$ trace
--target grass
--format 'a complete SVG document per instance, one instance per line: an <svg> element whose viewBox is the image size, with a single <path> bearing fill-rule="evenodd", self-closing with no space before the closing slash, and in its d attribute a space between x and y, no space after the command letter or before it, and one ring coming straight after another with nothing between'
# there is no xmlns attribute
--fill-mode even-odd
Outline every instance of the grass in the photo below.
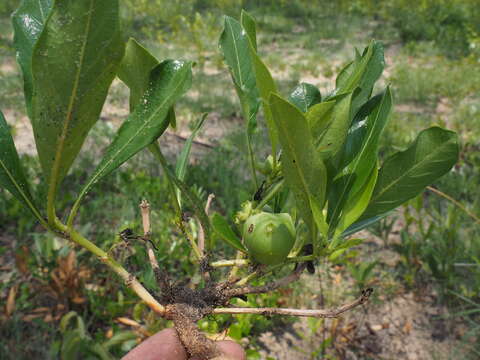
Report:
<svg viewBox="0 0 480 360"><path fill-rule="evenodd" d="M300 81L312 82L326 93L334 87L334 76L346 61L352 57L354 47L362 48L372 36L385 40L387 47L387 81L393 86L396 108L382 144L382 154L387 155L394 150L405 148L420 129L436 124L458 131L462 142L462 158L455 170L437 182L436 187L458 200L476 214L480 213L478 190L480 162L478 143L480 132L480 75L477 58L448 59L432 42L415 42L403 47L398 45L399 36L389 26L382 33L371 18L348 14L333 17L329 11L319 14L307 7L293 9L289 17L282 12L251 8L259 21L262 56L278 80L279 90L286 95ZM480 227L452 204L429 193L396 214L398 218L408 221L397 248L387 241L381 246L367 245L365 258L353 251L339 260L340 273L347 278L357 278L366 285L381 278L384 293L394 294L404 287L415 290L433 280L441 302L449 306L453 315L469 324L473 336L478 336L478 313L463 313L478 304L478 292L480 288L479 266L460 266L456 264L478 264ZM179 24L196 35L179 37L156 29L146 36L144 31L138 32L159 59L183 57L197 62L192 90L176 107L180 127L184 129L203 112L209 112L214 129L224 128L230 131L204 132L216 147L205 156L198 155L189 170L188 182L200 196L216 193L215 209L231 216L252 192L252 185L246 172L247 159L237 159L238 149L245 146L239 116L239 107L227 70L221 63L216 43L221 27L219 17L207 15ZM151 272L145 270L146 259L141 243L133 246L132 254L122 250L117 233L128 226L140 233L138 202L146 196L152 204L152 225L162 264L181 277L193 275L193 268L188 259L189 247L180 236L172 231L173 215L165 179L149 153L138 156L106 179L89 194L77 221L85 226L82 231L95 240L96 244L128 258L128 264L147 285L155 287ZM2 240L1 259L19 257L27 245L26 266L33 281L22 286L17 297L17 315L0 325L0 331L5 342L0 351L1 358L49 357L50 343L62 340L55 323L46 323L38 319L27 324L21 317L44 305L54 302L51 296L42 296L41 290L49 289L49 274L59 266L58 260L68 253L69 247L38 231L29 213L0 189L0 204ZM88 285L82 293L87 300L82 304L75 304L72 299L63 300L68 308L77 310L85 320L90 336L99 341L106 338L109 328L119 332L120 327L112 321L112 316L130 316L153 331L168 325L165 321L156 319L102 266L82 251L77 251L78 264L94 269L95 277L80 279ZM94 152L79 159L72 174L66 177L60 210L69 207L76 194L73 190L89 175L113 130L124 119L128 92L123 85L116 83L109 97L109 110L93 130L94 136L88 147ZM319 293L318 289L306 293L303 287L294 287L292 291L298 296L275 294L248 301L274 305L319 306L311 301L312 296L324 296L327 302L345 299L346 293ZM2 110L12 110L21 115L24 107L19 73L1 70L0 98ZM231 332L238 339L263 332L273 324L261 317L237 317ZM8 19L0 19L0 65L14 63ZM397 252L403 260L393 267L380 263L363 275L356 264L378 260L378 252L386 249ZM231 317L202 322L202 328L215 333L232 324ZM4 298L12 286L26 278L15 269L11 278L0 286ZM36 159L25 157L30 179L41 179L41 172ZM259 153L263 153L262 139L267 135L261 125L256 135ZM386 224L377 230L386 238L395 231ZM330 276L329 265L321 265L317 270ZM26 348L21 340L27 336L33 340ZM23 354L11 352L11 348L22 348ZM35 185L41 197L43 185L39 183ZM168 157L173 162L176 155L173 151ZM8 118L9 123L14 124L16 119Z"/></svg>

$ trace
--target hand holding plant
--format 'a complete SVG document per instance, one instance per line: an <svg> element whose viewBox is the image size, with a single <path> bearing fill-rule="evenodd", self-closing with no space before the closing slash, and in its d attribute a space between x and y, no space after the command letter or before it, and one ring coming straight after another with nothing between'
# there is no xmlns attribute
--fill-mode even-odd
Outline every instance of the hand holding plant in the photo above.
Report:
<svg viewBox="0 0 480 360"><path fill-rule="evenodd" d="M208 315L245 313L324 317L335 317L367 301L372 290L367 288L354 302L329 310L232 307L231 300L245 295L269 292L296 281L307 267L314 272L313 263L320 258L335 258L360 242L347 237L386 216L389 212L421 192L430 183L450 170L458 159L457 134L434 126L421 132L409 148L388 157L380 167L378 153L379 141L392 109L392 96L389 87L372 97L374 86L384 68L383 46L374 41L339 73L333 93L322 95L314 85L301 83L287 96L280 95L271 73L258 54L255 20L243 11L239 22L227 16L220 40L220 49L231 74L245 120L246 156L249 160L253 186L251 199L238 210L235 230L229 220L217 213L209 214L209 204L203 204L184 182L191 144L205 120L203 115L173 169L164 156L157 141L169 125L175 125L175 103L190 88L192 77L192 62L176 60L159 61L134 39L124 43L118 25L118 1L82 0L24 0L13 17L18 61L22 69L27 112L31 120L40 161L48 188L45 208L39 208L33 199L5 119L0 114L0 184L27 207L46 229L87 249L113 270L158 315L173 321L179 338L190 357L210 358L220 353L217 345L202 334L195 323ZM123 265L77 231L76 215L86 195L93 186L136 154L147 147L158 160L170 184L172 202L177 214L176 224L182 237L190 244L203 281L194 286L176 281L157 260L149 242L145 242L151 265L160 288L159 294L148 291ZM119 129L67 214L56 206L62 183L93 125L98 119L112 81L117 76L130 88L130 114ZM257 129L257 120L264 119L268 131L271 153L264 161L256 157L253 135ZM222 239L239 253L235 259L215 259L215 239ZM150 240L149 205L142 202L143 240ZM192 212L199 231L193 231L184 219L187 206ZM284 278L265 281L281 270L288 273ZM253 280L264 285L252 285Z"/></svg>

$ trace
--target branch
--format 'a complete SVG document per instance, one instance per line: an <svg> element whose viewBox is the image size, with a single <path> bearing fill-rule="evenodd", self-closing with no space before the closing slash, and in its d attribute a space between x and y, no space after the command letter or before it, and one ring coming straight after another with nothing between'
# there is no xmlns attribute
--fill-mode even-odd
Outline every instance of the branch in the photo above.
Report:
<svg viewBox="0 0 480 360"><path fill-rule="evenodd" d="M165 307L158 302L143 286L137 279L105 252L90 241L74 230L69 230L64 224L57 224L60 230L64 231L63 237L78 244L94 254L104 263L122 278L126 285L132 289L149 307L163 317L165 314Z"/></svg>
<svg viewBox="0 0 480 360"><path fill-rule="evenodd" d="M147 247L147 251L150 263L154 271L160 267L154 253L151 245L149 240L150 240L151 231L150 224L150 206L147 200L141 200L140 206L142 218L142 222L144 234L144 239Z"/></svg>
<svg viewBox="0 0 480 360"><path fill-rule="evenodd" d="M161 291L164 296L169 296L171 289L170 279L167 272L159 267L159 265L149 240L150 240L151 231L150 226L150 206L147 200L142 200L140 207L141 211L145 242L146 242L147 250L149 261L154 272L156 280L160 287Z"/></svg>
<svg viewBox="0 0 480 360"><path fill-rule="evenodd" d="M276 308L217 308L212 311L212 314L258 314L267 316L274 315L300 316L322 318L334 318L339 316L339 315L367 302L373 291L372 287L362 291L362 295L351 303L342 306L338 308L322 310L302 309Z"/></svg>
<svg viewBox="0 0 480 360"><path fill-rule="evenodd" d="M210 266L213 267L220 267L239 266L245 266L250 264L250 261L247 259L234 259L232 260L220 260L210 263Z"/></svg>
<svg viewBox="0 0 480 360"><path fill-rule="evenodd" d="M267 284L262 286L247 286L231 289L226 292L226 296L232 297L236 297L240 295L253 294L266 293L287 285L299 279L300 275L306 267L306 263L302 263L289 275L283 278L273 282Z"/></svg>
<svg viewBox="0 0 480 360"><path fill-rule="evenodd" d="M215 148L215 146L211 144L203 142L197 140L193 140L192 143L196 145L202 146L210 149ZM174 133L168 132L168 131L164 133L166 135L174 137L181 141L185 142L188 138L184 136Z"/></svg>

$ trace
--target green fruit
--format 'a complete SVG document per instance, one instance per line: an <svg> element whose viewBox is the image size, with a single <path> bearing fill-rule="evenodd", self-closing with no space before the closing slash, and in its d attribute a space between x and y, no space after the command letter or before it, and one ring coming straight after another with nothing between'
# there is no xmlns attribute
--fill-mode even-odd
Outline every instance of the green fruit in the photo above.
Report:
<svg viewBox="0 0 480 360"><path fill-rule="evenodd" d="M273 265L281 263L284 261L295 243L295 229L292 219L288 213L275 214L263 212L248 218L244 225L244 242L251 256L260 263L268 265Z"/></svg>

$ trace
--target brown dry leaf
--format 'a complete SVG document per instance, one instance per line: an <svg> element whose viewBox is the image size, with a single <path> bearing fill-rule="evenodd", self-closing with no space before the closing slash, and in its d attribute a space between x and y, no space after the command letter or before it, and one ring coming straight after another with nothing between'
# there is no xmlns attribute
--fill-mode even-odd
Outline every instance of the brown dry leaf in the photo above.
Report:
<svg viewBox="0 0 480 360"><path fill-rule="evenodd" d="M410 333L412 329L412 325L411 321L407 320L404 325L402 329L402 330L405 334L409 334Z"/></svg>
<svg viewBox="0 0 480 360"><path fill-rule="evenodd" d="M57 269L55 269L51 272L50 277L54 283L54 291L57 295L58 294L64 293L65 290L62 282L59 276L57 276Z"/></svg>
<svg viewBox="0 0 480 360"><path fill-rule="evenodd" d="M34 309L30 312L35 313L41 313L48 312L50 309L47 307L41 307Z"/></svg>
<svg viewBox="0 0 480 360"><path fill-rule="evenodd" d="M18 285L14 285L14 286L10 288L7 299L5 307L5 315L6 315L8 319L14 311L15 309L15 300L18 289Z"/></svg>
<svg viewBox="0 0 480 360"><path fill-rule="evenodd" d="M113 334L113 329L111 328L109 328L106 333L105 336L108 339L112 338Z"/></svg>
<svg viewBox="0 0 480 360"><path fill-rule="evenodd" d="M87 300L83 297L78 296L74 297L71 301L76 304L81 304L85 302Z"/></svg>
<svg viewBox="0 0 480 360"><path fill-rule="evenodd" d="M44 318L44 322L52 322L54 319L52 315L53 314L48 313L50 314L47 314Z"/></svg>
<svg viewBox="0 0 480 360"><path fill-rule="evenodd" d="M23 316L22 319L25 322L29 322L33 320L34 319L42 317L44 315L41 313L37 314L31 314Z"/></svg>
<svg viewBox="0 0 480 360"><path fill-rule="evenodd" d="M142 325L135 321L135 320L124 317L118 317L116 320L116 321L128 326L139 327Z"/></svg>
<svg viewBox="0 0 480 360"><path fill-rule="evenodd" d="M23 275L27 275L29 273L28 268L27 261L29 257L29 249L26 245L22 245L17 253L15 253L15 263L17 268Z"/></svg>
<svg viewBox="0 0 480 360"><path fill-rule="evenodd" d="M338 273L334 275L334 277L333 282L337 285L339 285L340 284L342 280L342 276L341 273Z"/></svg>

